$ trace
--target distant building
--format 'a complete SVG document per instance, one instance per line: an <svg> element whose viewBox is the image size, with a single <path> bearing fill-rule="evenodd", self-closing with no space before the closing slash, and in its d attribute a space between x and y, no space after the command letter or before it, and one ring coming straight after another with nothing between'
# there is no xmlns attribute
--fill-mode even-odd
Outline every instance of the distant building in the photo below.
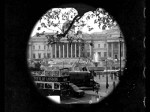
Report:
<svg viewBox="0 0 150 112"><path fill-rule="evenodd" d="M91 55L95 53L96 52L98 52L100 60L103 59L107 58L116 59L120 59L120 44L119 40L120 41L118 37L120 37L120 31L117 29L111 29L113 30L109 30L105 33L106 32L102 33L98 33L90 34L91 35L87 34L83 34L83 39L84 37L87 41L88 42L92 42L93 40L93 46L89 46L87 50L87 52ZM122 47L121 52L122 59L125 59L125 46L124 39L122 39L121 46Z"/></svg>
<svg viewBox="0 0 150 112"><path fill-rule="evenodd" d="M70 45L66 39L61 40L64 41L58 44L48 45L47 46L47 41L46 34L39 37L36 36L36 35L30 39L29 43L28 58L31 59L45 59L43 58L51 59L57 62L62 61L68 62L73 62L77 61L79 57L83 56L90 59L93 60L93 54L97 52L99 56L99 62L100 60L99 66L105 66L103 65L105 64L101 63L107 59L112 60L117 59L115 60L120 60L120 41L118 37L120 37L120 31L118 28L116 28L100 33L86 34L84 33L81 35L82 37L86 42L85 46L83 47L85 48L82 52L81 47L81 43L77 42L74 42ZM121 58L123 61L126 57L126 50L124 40L123 38L121 41Z"/></svg>

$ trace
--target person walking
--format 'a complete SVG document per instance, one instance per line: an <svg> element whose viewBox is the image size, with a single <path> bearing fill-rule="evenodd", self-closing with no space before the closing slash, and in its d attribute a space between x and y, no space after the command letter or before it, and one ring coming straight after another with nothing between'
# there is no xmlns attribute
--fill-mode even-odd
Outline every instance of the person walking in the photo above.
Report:
<svg viewBox="0 0 150 112"><path fill-rule="evenodd" d="M96 92L98 95L98 88L96 88Z"/></svg>
<svg viewBox="0 0 150 112"><path fill-rule="evenodd" d="M95 91L98 95L98 93L100 89L100 85L98 84L96 84L96 89L95 87L96 91Z"/></svg>

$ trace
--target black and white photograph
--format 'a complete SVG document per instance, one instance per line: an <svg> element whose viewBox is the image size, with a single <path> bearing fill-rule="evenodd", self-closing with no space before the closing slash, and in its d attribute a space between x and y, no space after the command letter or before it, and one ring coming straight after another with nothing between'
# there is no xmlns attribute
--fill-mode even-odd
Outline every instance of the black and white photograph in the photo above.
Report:
<svg viewBox="0 0 150 112"><path fill-rule="evenodd" d="M118 25L114 19L102 8L97 8L94 12L90 11L85 13L82 17L79 16L77 10L73 8L54 8L45 13L41 18L36 24L32 31L28 46L28 58L29 68L35 84L42 94L49 98L56 98L56 102L58 99L58 103L68 103L66 104L75 103L94 103L98 102L111 93L115 87L119 82L119 78L123 73L124 68L125 70L126 56L126 48L124 38L120 29Z"/></svg>
<svg viewBox="0 0 150 112"><path fill-rule="evenodd" d="M6 41L5 46L6 52L5 67L5 108L6 112L32 112L55 111L64 112L86 111L101 112L145 112L146 103L145 102L146 98L145 87L145 23L144 17L145 5L144 0L123 1L122 3L115 0L108 5L108 0L91 2L91 5L78 2L68 3L62 1L57 3L56 1L38 2L20 1L20 2L9 0L5 4L5 27L5 37Z"/></svg>

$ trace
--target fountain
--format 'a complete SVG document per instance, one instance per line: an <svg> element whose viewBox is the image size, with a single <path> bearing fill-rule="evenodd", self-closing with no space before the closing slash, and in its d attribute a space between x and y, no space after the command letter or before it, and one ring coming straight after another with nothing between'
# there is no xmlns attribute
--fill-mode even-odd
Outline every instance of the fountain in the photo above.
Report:
<svg viewBox="0 0 150 112"><path fill-rule="evenodd" d="M99 60L99 56L97 52L95 52L94 57L94 62L96 68L98 65Z"/></svg>

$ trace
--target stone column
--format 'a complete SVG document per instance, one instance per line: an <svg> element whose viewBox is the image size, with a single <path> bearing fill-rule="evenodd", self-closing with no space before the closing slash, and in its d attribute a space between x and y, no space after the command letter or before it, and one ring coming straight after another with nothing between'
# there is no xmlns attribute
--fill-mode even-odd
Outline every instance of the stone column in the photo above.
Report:
<svg viewBox="0 0 150 112"><path fill-rule="evenodd" d="M79 58L81 54L81 47L79 43Z"/></svg>
<svg viewBox="0 0 150 112"><path fill-rule="evenodd" d="M44 48L45 52L45 57L43 58L47 57L48 48L46 47L48 47L45 42L44 46L45 50Z"/></svg>
<svg viewBox="0 0 150 112"><path fill-rule="evenodd" d="M118 58L120 61L120 40L118 43Z"/></svg>
<svg viewBox="0 0 150 112"><path fill-rule="evenodd" d="M113 60L114 58L113 47L113 43L112 41L111 46L112 51L111 52L112 56L111 56Z"/></svg>
<svg viewBox="0 0 150 112"><path fill-rule="evenodd" d="M71 59L72 57L72 52L73 54L72 49L72 43L71 46Z"/></svg>
<svg viewBox="0 0 150 112"><path fill-rule="evenodd" d="M63 45L63 58L65 58L65 57L64 54L65 56L64 47L64 43Z"/></svg>
<svg viewBox="0 0 150 112"><path fill-rule="evenodd" d="M75 44L75 59L76 57L76 42Z"/></svg>
<svg viewBox="0 0 150 112"><path fill-rule="evenodd" d="M92 54L92 46L90 44L90 58Z"/></svg>
<svg viewBox="0 0 150 112"><path fill-rule="evenodd" d="M61 58L61 49L60 48L61 44L59 44L59 58Z"/></svg>
<svg viewBox="0 0 150 112"><path fill-rule="evenodd" d="M51 58L53 58L53 49L51 44L50 46Z"/></svg>
<svg viewBox="0 0 150 112"><path fill-rule="evenodd" d="M55 46L55 58L57 58L57 52L56 47L57 49L56 43Z"/></svg>
<svg viewBox="0 0 150 112"><path fill-rule="evenodd" d="M108 42L106 42L106 58L108 58Z"/></svg>
<svg viewBox="0 0 150 112"><path fill-rule="evenodd" d="M68 54L68 42L67 45L67 59L69 57Z"/></svg>
<svg viewBox="0 0 150 112"><path fill-rule="evenodd" d="M125 45L123 41L123 57L125 60Z"/></svg>

